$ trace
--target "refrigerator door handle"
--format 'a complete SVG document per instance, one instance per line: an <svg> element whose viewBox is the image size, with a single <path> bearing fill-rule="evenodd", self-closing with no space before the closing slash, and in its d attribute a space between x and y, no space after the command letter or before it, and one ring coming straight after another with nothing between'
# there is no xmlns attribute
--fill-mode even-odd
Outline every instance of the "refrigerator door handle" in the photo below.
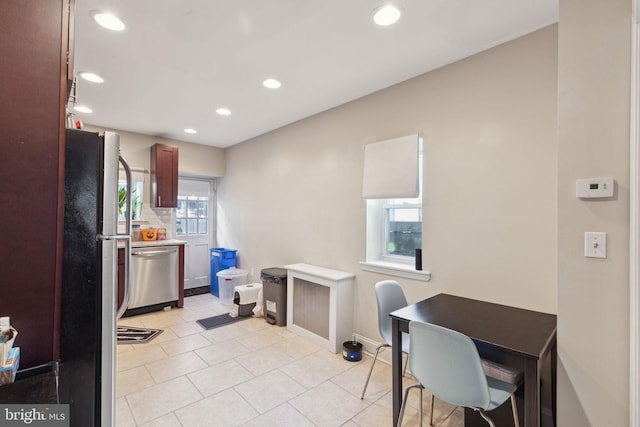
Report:
<svg viewBox="0 0 640 427"><path fill-rule="evenodd" d="M124 250L125 256L125 263L124 288L123 299L121 304L117 311L116 316L116 320L120 319L128 307L129 303L130 295L130 272L131 250L131 240L130 236L120 236L119 240L123 240L125 244Z"/></svg>
<svg viewBox="0 0 640 427"><path fill-rule="evenodd" d="M123 166L125 173L127 182L126 189L126 203L125 207L126 211L125 228L125 233L118 236L119 240L123 240L125 244L124 250L125 258L124 293L122 303L118 309L116 315L116 320L121 318L129 305L130 293L130 275L131 253L131 228L132 214L131 209L132 205L131 201L132 189L131 171L129 165L122 156L119 156L119 161Z"/></svg>
<svg viewBox="0 0 640 427"><path fill-rule="evenodd" d="M124 240L127 238L123 235L110 235L98 234L96 238L97 241L101 241L120 240Z"/></svg>
<svg viewBox="0 0 640 427"><path fill-rule="evenodd" d="M131 235L131 222L132 214L131 210L132 202L131 204L132 185L131 172L130 168L128 164L122 156L119 156L119 161L122 165L125 172L126 180L126 203L125 207L126 211L125 226L125 230L124 235L129 236Z"/></svg>

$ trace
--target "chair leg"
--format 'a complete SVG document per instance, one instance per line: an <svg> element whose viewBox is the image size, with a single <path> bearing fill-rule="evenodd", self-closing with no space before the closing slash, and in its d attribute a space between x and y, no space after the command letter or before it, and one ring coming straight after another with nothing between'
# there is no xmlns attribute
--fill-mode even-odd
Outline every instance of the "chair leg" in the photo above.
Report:
<svg viewBox="0 0 640 427"><path fill-rule="evenodd" d="M513 413L514 423L514 427L519 427L519 421L517 408L516 403L516 399L514 394L512 394L511 397L511 404Z"/></svg>
<svg viewBox="0 0 640 427"><path fill-rule="evenodd" d="M495 427L495 425L493 421L488 417L483 409L477 408L473 408L478 411L482 417L484 419L489 423L490 427Z"/></svg>
<svg viewBox="0 0 640 427"><path fill-rule="evenodd" d="M404 396L402 402L398 419L397 426L395 427L401 427L404 414L408 398L408 394L410 389L418 387L422 390L424 388L419 384L415 384L410 386L409 386L405 389ZM420 417L423 417L422 416L421 409L420 411Z"/></svg>
<svg viewBox="0 0 640 427"><path fill-rule="evenodd" d="M423 392L424 388L422 387L420 387L420 392L419 411L419 426L422 427L423 423L423 410L422 406L423 398Z"/></svg>
<svg viewBox="0 0 640 427"><path fill-rule="evenodd" d="M361 399L364 399L365 394L375 362L376 362L380 350L386 347L390 347L390 345L386 344L382 344L376 348L376 352L373 360L371 364L369 372L362 392Z"/></svg>
<svg viewBox="0 0 640 427"><path fill-rule="evenodd" d="M435 399L433 394L431 394L430 405L430 420L429 425L432 426L433 426L433 421L434 405L434 401ZM517 425L516 427L518 427Z"/></svg>

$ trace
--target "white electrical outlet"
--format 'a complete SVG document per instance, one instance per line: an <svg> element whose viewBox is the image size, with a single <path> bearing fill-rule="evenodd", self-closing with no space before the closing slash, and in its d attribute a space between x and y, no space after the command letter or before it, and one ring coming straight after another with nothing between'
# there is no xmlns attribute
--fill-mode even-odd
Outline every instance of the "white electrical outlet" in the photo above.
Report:
<svg viewBox="0 0 640 427"><path fill-rule="evenodd" d="M584 232L584 257L601 258L606 258L606 232Z"/></svg>

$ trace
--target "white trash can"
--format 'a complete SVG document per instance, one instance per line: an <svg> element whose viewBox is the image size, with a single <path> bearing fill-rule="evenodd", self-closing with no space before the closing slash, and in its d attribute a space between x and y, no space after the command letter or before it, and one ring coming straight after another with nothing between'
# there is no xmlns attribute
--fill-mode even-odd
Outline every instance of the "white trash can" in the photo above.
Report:
<svg viewBox="0 0 640 427"><path fill-rule="evenodd" d="M246 284L248 273L247 271L235 268L231 268L219 271L216 275L218 279L218 286L221 304L226 305L233 305L234 291L235 286Z"/></svg>

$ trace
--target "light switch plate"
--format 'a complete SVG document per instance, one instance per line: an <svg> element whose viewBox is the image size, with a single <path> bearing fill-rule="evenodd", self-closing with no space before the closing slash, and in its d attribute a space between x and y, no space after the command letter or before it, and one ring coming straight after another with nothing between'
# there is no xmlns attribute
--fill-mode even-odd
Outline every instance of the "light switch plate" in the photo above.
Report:
<svg viewBox="0 0 640 427"><path fill-rule="evenodd" d="M584 257L601 258L606 258L606 232L584 232Z"/></svg>

